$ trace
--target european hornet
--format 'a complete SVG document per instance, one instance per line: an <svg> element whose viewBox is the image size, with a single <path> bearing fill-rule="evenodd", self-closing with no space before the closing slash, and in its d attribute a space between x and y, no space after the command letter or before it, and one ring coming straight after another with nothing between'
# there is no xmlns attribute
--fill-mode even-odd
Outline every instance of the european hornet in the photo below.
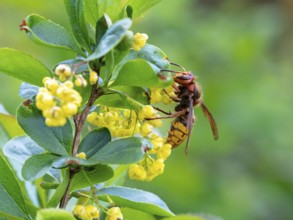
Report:
<svg viewBox="0 0 293 220"><path fill-rule="evenodd" d="M211 127L214 139L217 140L218 138L218 131L216 123L212 115L202 100L202 94L201 89L199 85L196 81L196 77L194 76L192 72L189 72L179 65L174 63L170 63L183 69L183 71L163 70L161 71L167 71L175 73L173 77L174 81L172 85L175 91L176 97L168 96L174 101L179 103L175 108L175 113L169 113L161 110L157 108L156 109L168 115L164 117L158 117L162 119L165 118L176 118L172 121L171 125L166 142L171 144L172 148L176 148L181 144L187 139L185 151L187 154L191 133L195 119L193 108L199 106L200 106L204 114L208 119ZM150 117L148 120L152 120Z"/></svg>

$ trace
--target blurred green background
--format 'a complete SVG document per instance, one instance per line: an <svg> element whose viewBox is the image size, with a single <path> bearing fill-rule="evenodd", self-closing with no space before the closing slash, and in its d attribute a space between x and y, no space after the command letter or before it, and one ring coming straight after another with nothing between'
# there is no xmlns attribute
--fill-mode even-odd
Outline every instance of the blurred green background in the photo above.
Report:
<svg viewBox="0 0 293 220"><path fill-rule="evenodd" d="M150 183L127 181L127 185L152 191L161 197L175 213L207 213L219 216L224 219L243 220L268 220L272 219L293 220L293 214L293 88L293 0L163 0L134 25L133 30L148 33L150 44L155 44L165 51L171 61L178 63L197 74L203 89L205 102L216 119L219 129L220 138L217 142L213 141L208 122L199 109L195 110L197 121L194 127L188 157L184 153L184 146L174 150L171 157L167 160L165 173ZM0 47L11 47L32 53L52 68L57 62L72 57L71 53L43 47L36 45L27 39L24 32L20 32L18 26L23 18L30 13L38 13L56 22L68 27L68 22L62 0L42 1L20 0L0 0ZM1 88L0 101L12 115L21 101L17 95L20 82L4 75L0 75Z"/></svg>

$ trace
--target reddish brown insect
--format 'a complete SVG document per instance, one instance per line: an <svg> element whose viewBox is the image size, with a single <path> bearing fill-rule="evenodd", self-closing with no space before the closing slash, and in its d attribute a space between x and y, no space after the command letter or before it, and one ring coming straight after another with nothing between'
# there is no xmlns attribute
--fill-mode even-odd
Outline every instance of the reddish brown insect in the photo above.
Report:
<svg viewBox="0 0 293 220"><path fill-rule="evenodd" d="M212 115L208 109L205 105L202 100L202 94L201 89L199 85L196 81L196 77L194 76L192 72L185 71L185 69L177 64L171 63L172 64L182 68L184 70L182 71L162 70L165 71L173 72L176 74L173 76L174 82L172 86L174 87L176 96L174 97L168 96L174 101L179 103L175 108L175 113L168 114L169 116L159 118L176 118L172 121L170 129L168 133L167 142L171 144L173 149L174 148L178 147L183 141L187 139L185 151L188 152L188 147L191 133L195 119L193 108L199 106L200 106L203 112L208 119L212 130L214 139L218 139L218 131L216 123Z"/></svg>

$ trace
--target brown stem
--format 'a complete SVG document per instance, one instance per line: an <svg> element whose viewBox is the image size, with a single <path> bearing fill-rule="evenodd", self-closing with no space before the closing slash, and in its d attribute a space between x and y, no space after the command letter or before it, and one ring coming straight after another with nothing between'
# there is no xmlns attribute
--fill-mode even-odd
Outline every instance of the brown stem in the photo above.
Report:
<svg viewBox="0 0 293 220"><path fill-rule="evenodd" d="M75 126L75 133L73 143L72 151L72 155L75 156L78 150L78 148L80 140L81 132L88 114L89 114L90 110L92 107L96 99L102 94L102 90L99 88L97 88L97 82L96 84L92 86L91 94L89 99L83 111L75 116L74 120ZM70 196L69 191L72 180L76 172L72 169L70 167L69 172L69 181L65 192L60 202L60 203L59 207L64 209L67 205L70 198Z"/></svg>
<svg viewBox="0 0 293 220"><path fill-rule="evenodd" d="M83 112L79 114L77 114L74 120L75 124L75 129L76 127L75 133L72 151L72 155L74 155L77 153L80 140L80 137L83 126L88 114L96 99L101 95L102 91L94 86L93 86L90 97L85 108Z"/></svg>
<svg viewBox="0 0 293 220"><path fill-rule="evenodd" d="M70 168L69 171L69 180L68 184L66 188L65 194L63 196L60 202L59 207L65 209L67 205L70 198L69 191L72 180L75 173L76 172L73 172Z"/></svg>

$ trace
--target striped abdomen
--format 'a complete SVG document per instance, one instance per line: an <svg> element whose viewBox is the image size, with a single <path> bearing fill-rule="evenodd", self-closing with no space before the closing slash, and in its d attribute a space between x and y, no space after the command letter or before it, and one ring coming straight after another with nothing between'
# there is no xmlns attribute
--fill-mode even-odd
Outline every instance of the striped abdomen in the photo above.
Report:
<svg viewBox="0 0 293 220"><path fill-rule="evenodd" d="M175 119L171 124L170 131L169 129L167 140L166 142L172 145L172 148L174 148L178 146L184 142L184 141L188 136L189 132L187 128L186 120L183 119L185 118L179 117Z"/></svg>

